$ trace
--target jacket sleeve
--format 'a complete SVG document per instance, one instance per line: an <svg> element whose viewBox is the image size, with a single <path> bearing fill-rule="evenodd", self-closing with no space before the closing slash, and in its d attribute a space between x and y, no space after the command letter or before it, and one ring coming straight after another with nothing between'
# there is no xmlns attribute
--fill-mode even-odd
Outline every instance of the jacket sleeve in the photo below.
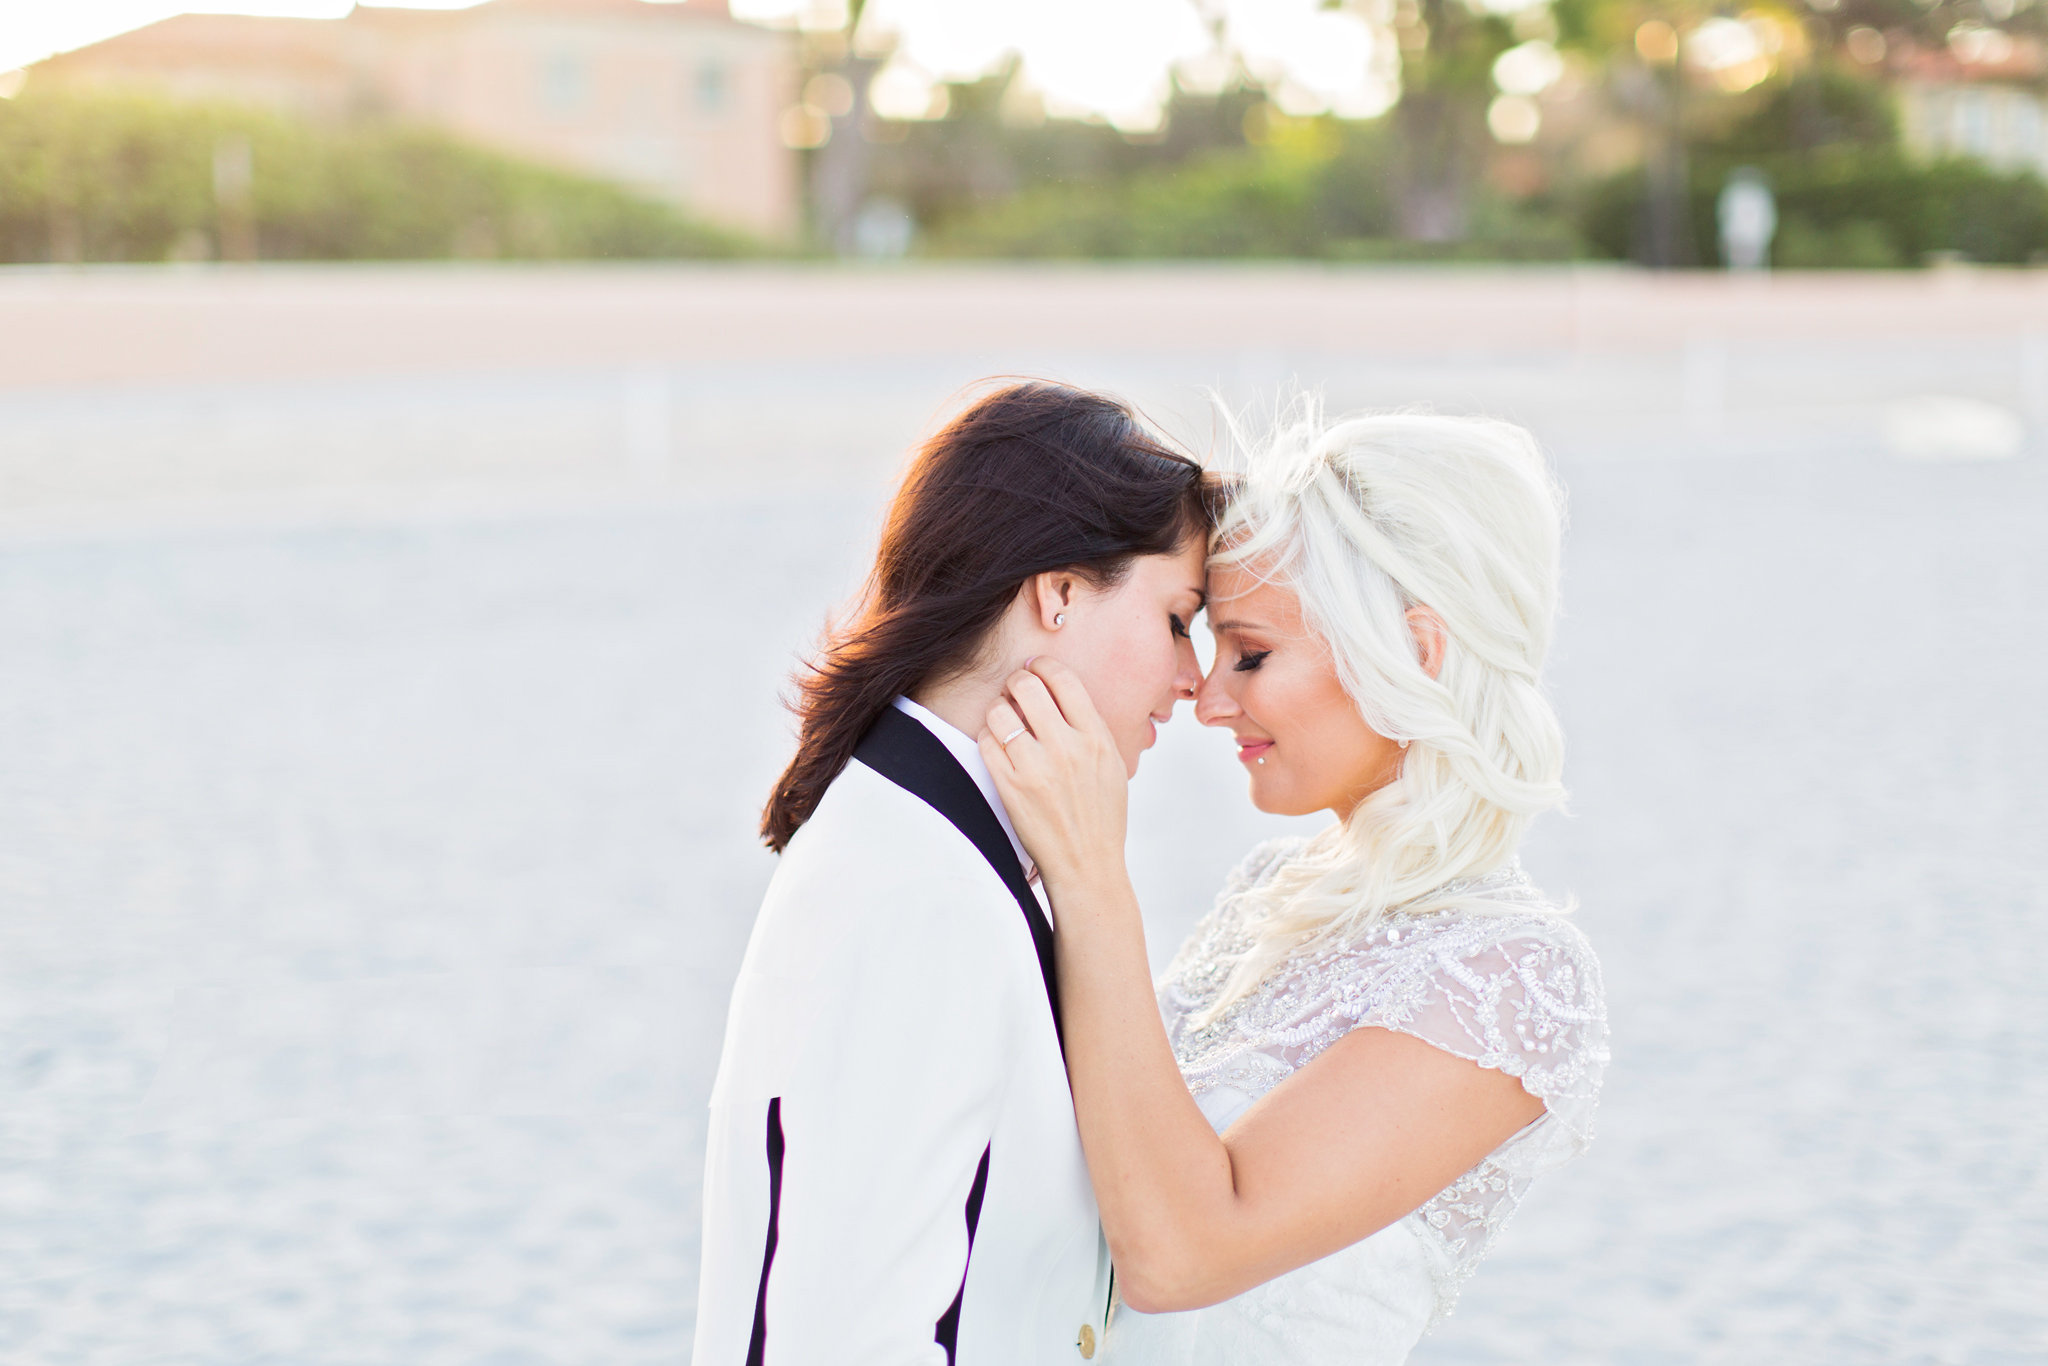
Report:
<svg viewBox="0 0 2048 1366"><path fill-rule="evenodd" d="M994 903L985 880L956 876L895 885L884 913L847 916L852 934L819 934L820 919L792 914L752 948L735 996L707 1147L706 1233L703 1316L724 1321L725 1330L700 1334L696 1366L749 1366L754 1338L761 1339L760 1366L937 1366L946 1360L936 1328L960 1291L968 1257L966 1208L1002 1102L1015 1000L1002 956L1015 905ZM713 1254L732 1261L714 1275Z"/></svg>

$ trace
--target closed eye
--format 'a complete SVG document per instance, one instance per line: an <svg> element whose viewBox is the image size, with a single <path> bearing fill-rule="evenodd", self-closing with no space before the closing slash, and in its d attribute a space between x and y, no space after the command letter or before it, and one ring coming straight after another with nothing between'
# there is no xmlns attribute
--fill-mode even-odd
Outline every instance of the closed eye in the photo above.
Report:
<svg viewBox="0 0 2048 1366"><path fill-rule="evenodd" d="M1233 666L1233 671L1255 671L1272 651L1263 650L1243 654Z"/></svg>
<svg viewBox="0 0 2048 1366"><path fill-rule="evenodd" d="M1169 614L1172 635L1177 638L1184 639L1192 638L1187 626L1179 614Z"/></svg>

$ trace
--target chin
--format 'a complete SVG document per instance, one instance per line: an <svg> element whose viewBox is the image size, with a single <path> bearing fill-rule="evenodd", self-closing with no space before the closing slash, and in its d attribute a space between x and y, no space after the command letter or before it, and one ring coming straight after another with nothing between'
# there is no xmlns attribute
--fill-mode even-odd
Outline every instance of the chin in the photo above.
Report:
<svg viewBox="0 0 2048 1366"><path fill-rule="evenodd" d="M1254 807L1264 813L1288 817L1308 815L1321 808L1287 800L1283 794L1262 790L1255 778L1250 785L1250 798Z"/></svg>
<svg viewBox="0 0 2048 1366"><path fill-rule="evenodd" d="M1155 737L1148 731L1141 731L1127 741L1119 741L1118 749L1125 766L1127 777L1135 778L1145 751L1152 747Z"/></svg>

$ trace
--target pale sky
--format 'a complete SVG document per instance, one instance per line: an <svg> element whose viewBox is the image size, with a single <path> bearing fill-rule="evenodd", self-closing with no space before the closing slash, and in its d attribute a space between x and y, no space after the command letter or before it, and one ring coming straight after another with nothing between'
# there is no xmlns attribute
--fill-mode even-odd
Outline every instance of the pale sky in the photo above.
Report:
<svg viewBox="0 0 2048 1366"><path fill-rule="evenodd" d="M1302 114L1330 107L1347 116L1377 114L1393 99L1395 68L1391 41L1354 12L1323 10L1318 0L1030 0L870 0L864 25L896 34L898 61L926 79L971 79L1018 53L1028 80L1054 113L1097 112L1131 128L1154 122L1169 73L1177 64L1193 80L1220 75L1207 14L1222 18L1231 44L1254 68L1279 82L1281 103ZM210 11L335 18L352 8L348 0L225 0L199 7L162 0L0 0L0 72L196 7ZM767 22L830 19L839 0L731 0L735 15ZM478 0L409 0L412 8L464 8Z"/></svg>

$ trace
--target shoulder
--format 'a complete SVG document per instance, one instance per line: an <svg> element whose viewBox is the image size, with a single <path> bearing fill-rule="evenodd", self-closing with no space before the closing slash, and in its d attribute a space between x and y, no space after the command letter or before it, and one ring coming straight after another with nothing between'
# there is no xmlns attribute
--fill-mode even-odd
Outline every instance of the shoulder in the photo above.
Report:
<svg viewBox="0 0 2048 1366"><path fill-rule="evenodd" d="M755 951L792 972L802 962L816 967L912 943L941 954L1006 951L1014 934L1024 933L1016 902L998 874L960 830L924 800L856 761L832 783L809 821L791 839L770 882L755 931Z"/></svg>
<svg viewBox="0 0 2048 1366"><path fill-rule="evenodd" d="M1168 974L1168 980L1181 976L1192 965L1199 963L1212 964L1246 948L1242 932L1243 910L1240 898L1267 881L1309 842L1303 837L1279 837L1259 843L1227 874L1209 912L1198 923L1182 945Z"/></svg>
<svg viewBox="0 0 2048 1366"><path fill-rule="evenodd" d="M1248 922L1246 894L1261 886L1310 842L1304 837L1290 836L1270 839L1257 845L1228 873L1211 909L1198 921L1176 952L1158 983L1159 999L1171 1032L1177 1039L1180 1023L1203 1008L1217 997L1238 961L1253 948L1255 937Z"/></svg>
<svg viewBox="0 0 2048 1366"><path fill-rule="evenodd" d="M1267 840L1255 846L1226 876L1221 895L1227 897L1253 888L1267 880L1283 865L1308 845L1309 838L1301 836L1283 836Z"/></svg>
<svg viewBox="0 0 2048 1366"><path fill-rule="evenodd" d="M1003 891L1001 880L975 847L943 814L919 796L854 759L830 785L809 820L793 835L779 867L842 875L850 871L900 882L927 883L936 878L965 877Z"/></svg>
<svg viewBox="0 0 2048 1366"><path fill-rule="evenodd" d="M1489 911L1451 910L1407 926L1418 966L1469 989L1485 988L1521 997L1560 1014L1604 1018L1604 986L1598 957L1586 935L1565 913L1548 906L1534 905Z"/></svg>
<svg viewBox="0 0 2048 1366"><path fill-rule="evenodd" d="M1396 921L1373 936L1386 941L1380 952L1390 970L1387 988L1375 994L1373 1018L1359 1020L1410 1033L1456 1054L1519 1077L1528 1090L1547 1101L1596 1094L1608 1059L1608 1020L1599 960L1583 931L1555 908L1532 905L1495 911L1447 910L1405 924Z"/></svg>
<svg viewBox="0 0 2048 1366"><path fill-rule="evenodd" d="M1455 908L1405 922L1397 919L1386 926L1412 941L1420 954L1439 960L1511 962L1525 967L1546 964L1568 969L1575 975L1575 993L1599 993L1601 986L1598 958L1589 939L1565 911L1540 903L1506 904L1496 909Z"/></svg>

